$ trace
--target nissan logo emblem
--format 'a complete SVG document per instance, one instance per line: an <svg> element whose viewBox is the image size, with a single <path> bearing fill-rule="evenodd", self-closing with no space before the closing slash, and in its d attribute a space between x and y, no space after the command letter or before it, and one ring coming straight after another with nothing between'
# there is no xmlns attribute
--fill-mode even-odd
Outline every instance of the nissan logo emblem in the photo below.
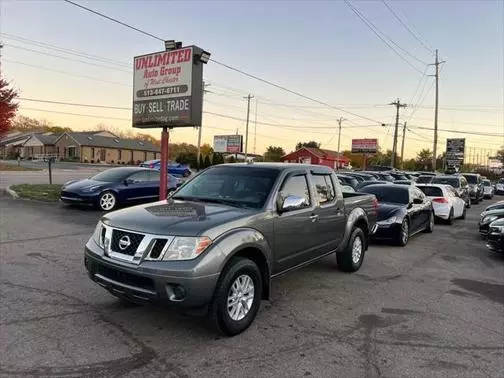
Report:
<svg viewBox="0 0 504 378"><path fill-rule="evenodd" d="M118 244L120 249L123 250L127 249L131 244L131 240L130 240L129 236L125 235L122 237L121 237Z"/></svg>

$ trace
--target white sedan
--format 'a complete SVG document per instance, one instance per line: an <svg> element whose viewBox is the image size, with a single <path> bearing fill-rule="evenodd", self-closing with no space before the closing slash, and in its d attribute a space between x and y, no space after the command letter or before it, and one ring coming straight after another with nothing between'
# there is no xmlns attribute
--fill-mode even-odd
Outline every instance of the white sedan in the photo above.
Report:
<svg viewBox="0 0 504 378"><path fill-rule="evenodd" d="M435 184L417 184L417 187L430 199L431 199L434 211L436 217L445 220L449 224L451 224L455 218L465 218L466 212L465 202L451 185Z"/></svg>

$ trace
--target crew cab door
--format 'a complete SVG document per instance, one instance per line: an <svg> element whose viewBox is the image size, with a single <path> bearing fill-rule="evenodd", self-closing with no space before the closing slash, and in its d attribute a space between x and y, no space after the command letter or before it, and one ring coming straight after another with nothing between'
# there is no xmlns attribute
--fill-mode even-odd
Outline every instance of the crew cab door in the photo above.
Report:
<svg viewBox="0 0 504 378"><path fill-rule="evenodd" d="M274 219L275 241L275 247L274 252L275 258L274 273L278 273L285 270L298 265L307 260L317 247L317 242L315 236L316 227L315 204L314 199L309 186L307 172L303 171L290 174L286 177L281 185L277 198L278 205L286 198L290 195L304 197L307 205L302 208L283 212L279 212L278 216Z"/></svg>
<svg viewBox="0 0 504 378"><path fill-rule="evenodd" d="M317 256L335 250L339 245L344 235L346 222L345 216L343 196L340 190L337 191L337 187L333 179L333 175L325 173L319 173L313 172L310 176L316 198L318 203L314 213L317 217L315 224L315 233L314 238L318 245L316 252Z"/></svg>

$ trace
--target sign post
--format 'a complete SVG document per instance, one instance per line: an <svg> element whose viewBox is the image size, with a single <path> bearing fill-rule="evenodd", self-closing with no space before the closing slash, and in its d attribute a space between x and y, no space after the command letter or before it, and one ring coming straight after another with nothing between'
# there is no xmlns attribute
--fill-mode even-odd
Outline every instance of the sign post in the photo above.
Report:
<svg viewBox="0 0 504 378"><path fill-rule="evenodd" d="M177 127L190 127L201 126L202 121L203 87L203 64L208 62L211 54L196 46L190 46L182 47L180 42L170 41L165 41L165 49L167 50L134 57L133 102L132 127L137 128L162 128L161 139L161 163L159 200L165 200L167 193L167 176L169 129Z"/></svg>
<svg viewBox="0 0 504 378"><path fill-rule="evenodd" d="M378 147L378 139L352 139L352 148L351 153L363 153L363 169L366 170L367 168L367 159L369 154L376 154Z"/></svg>
<svg viewBox="0 0 504 378"><path fill-rule="evenodd" d="M445 163L447 170L452 170L459 171L464 162L465 146L465 138L453 138L447 139Z"/></svg>
<svg viewBox="0 0 504 378"><path fill-rule="evenodd" d="M215 152L226 153L233 153L237 154L243 151L243 135L233 134L235 135L218 135L214 136L214 144L213 148Z"/></svg>

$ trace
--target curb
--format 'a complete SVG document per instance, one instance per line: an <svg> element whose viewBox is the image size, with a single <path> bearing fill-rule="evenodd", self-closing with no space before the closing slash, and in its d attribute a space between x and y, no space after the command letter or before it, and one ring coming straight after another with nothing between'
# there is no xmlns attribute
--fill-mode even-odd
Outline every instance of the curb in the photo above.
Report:
<svg viewBox="0 0 504 378"><path fill-rule="evenodd" d="M19 195L13 190L9 187L8 187L4 189L7 194L9 195L14 199L18 199L19 197Z"/></svg>

